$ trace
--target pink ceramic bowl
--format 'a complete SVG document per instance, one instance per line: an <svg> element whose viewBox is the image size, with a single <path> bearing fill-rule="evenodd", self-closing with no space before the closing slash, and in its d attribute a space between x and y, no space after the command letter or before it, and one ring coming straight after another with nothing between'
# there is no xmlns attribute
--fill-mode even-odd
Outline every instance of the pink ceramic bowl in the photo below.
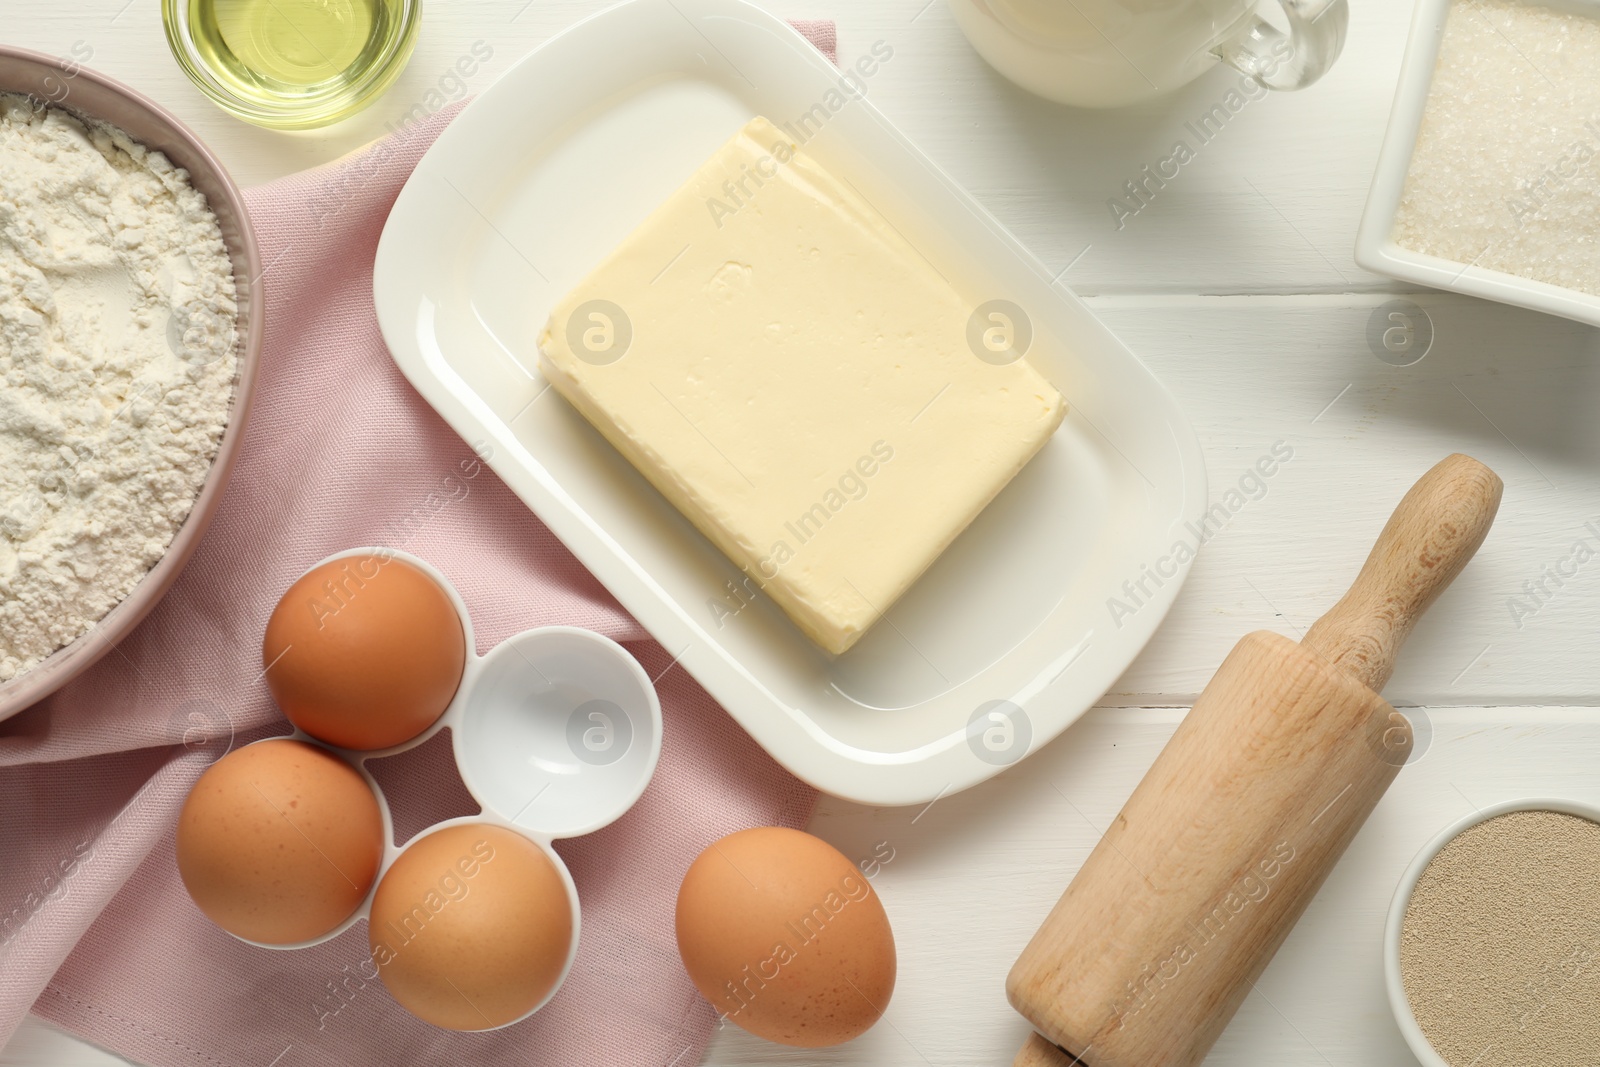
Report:
<svg viewBox="0 0 1600 1067"><path fill-rule="evenodd" d="M10 717L56 690L104 655L144 618L171 586L199 542L219 502L242 439L258 367L262 332L263 303L260 260L243 198L222 165L189 129L153 101L104 76L61 59L0 45L0 92L23 93L91 118L117 125L148 147L159 150L188 172L193 186L205 196L218 219L232 262L238 293L237 366L230 418L209 474L187 518L164 555L129 594L92 629L30 670L0 685L0 720Z"/></svg>

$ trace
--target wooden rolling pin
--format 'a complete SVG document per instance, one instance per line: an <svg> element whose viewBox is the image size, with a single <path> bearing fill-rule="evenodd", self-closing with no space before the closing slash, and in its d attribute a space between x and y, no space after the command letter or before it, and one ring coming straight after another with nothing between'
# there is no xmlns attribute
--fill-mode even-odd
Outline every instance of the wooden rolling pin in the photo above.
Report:
<svg viewBox="0 0 1600 1067"><path fill-rule="evenodd" d="M1006 983L1010 1002L1037 1028L1013 1067L1190 1067L1201 1062L1411 752L1409 723L1378 695L1413 624L1471 559L1492 524L1502 493L1502 480L1479 462L1456 453L1427 472L1403 498L1349 592L1297 643L1271 632L1249 633L1232 651L1017 962Z"/></svg>

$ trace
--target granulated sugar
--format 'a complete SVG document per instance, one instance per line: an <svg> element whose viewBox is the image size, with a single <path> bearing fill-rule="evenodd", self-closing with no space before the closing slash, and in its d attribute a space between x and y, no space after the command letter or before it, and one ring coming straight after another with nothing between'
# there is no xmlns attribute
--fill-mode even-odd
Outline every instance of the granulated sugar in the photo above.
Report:
<svg viewBox="0 0 1600 1067"><path fill-rule="evenodd" d="M1600 1057L1600 824L1560 812L1532 811L1505 814L1468 829L1443 848L1424 871L1404 916L1400 956L1403 981L1415 1018L1439 1054L1453 1067L1595 1067Z"/></svg>
<svg viewBox="0 0 1600 1067"><path fill-rule="evenodd" d="M1600 76L1600 4L1548 6L1511 0L1458 0L1450 8L1428 101L1395 223L1393 240L1406 249L1600 295Z"/></svg>

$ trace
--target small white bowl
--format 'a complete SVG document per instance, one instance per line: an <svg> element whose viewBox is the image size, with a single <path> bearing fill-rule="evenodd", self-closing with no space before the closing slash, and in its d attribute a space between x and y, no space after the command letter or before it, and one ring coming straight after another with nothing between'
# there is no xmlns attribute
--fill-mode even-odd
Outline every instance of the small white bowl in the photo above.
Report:
<svg viewBox="0 0 1600 1067"><path fill-rule="evenodd" d="M1452 1067L1433 1047L1416 1020L1403 984L1400 962L1402 925L1416 887L1425 870L1442 849L1468 829L1505 814L1524 811L1550 811L1568 814L1600 823L1600 807L1566 799L1530 798L1503 802L1480 810L1455 822L1430 841L1416 856L1402 878L1389 909L1384 936L1384 971L1388 998L1401 1033L1421 1067Z"/></svg>
<svg viewBox="0 0 1600 1067"><path fill-rule="evenodd" d="M1521 307L1600 326L1600 296L1401 248L1392 237L1395 221L1427 101L1446 20L1454 0L1418 0L1390 119L1356 240L1354 259L1361 268L1395 278Z"/></svg>

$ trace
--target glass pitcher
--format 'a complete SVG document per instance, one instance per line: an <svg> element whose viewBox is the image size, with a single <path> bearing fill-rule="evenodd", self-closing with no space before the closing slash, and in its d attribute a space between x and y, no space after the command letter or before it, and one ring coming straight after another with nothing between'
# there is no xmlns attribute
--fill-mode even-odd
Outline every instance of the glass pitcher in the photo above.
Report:
<svg viewBox="0 0 1600 1067"><path fill-rule="evenodd" d="M1001 73L1020 86L1046 98L1078 107L1111 107L1129 104L1177 90L1221 61L1230 64L1271 90L1295 90L1312 84L1328 70L1341 52L1348 22L1347 0L1279 0L1290 25L1287 34L1256 15L1256 0L949 0L957 21L978 52Z"/></svg>

